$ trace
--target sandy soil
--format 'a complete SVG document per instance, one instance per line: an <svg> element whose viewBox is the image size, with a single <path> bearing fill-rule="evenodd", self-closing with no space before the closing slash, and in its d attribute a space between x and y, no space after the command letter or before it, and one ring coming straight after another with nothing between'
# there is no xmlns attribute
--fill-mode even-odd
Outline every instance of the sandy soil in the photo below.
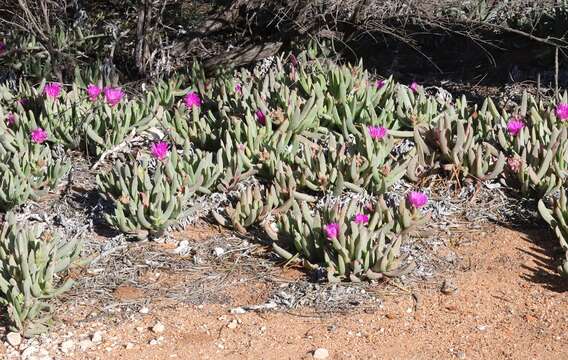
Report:
<svg viewBox="0 0 568 360"><path fill-rule="evenodd" d="M136 314L127 321L121 321L104 329L102 343L89 352L69 354L72 359L295 359L310 358L316 348L327 348L331 359L559 359L568 357L568 300L563 282L549 269L553 240L538 238L545 232L532 229L524 233L496 226L483 237L467 241L457 241L454 250L461 258L461 268L443 275L447 281L447 290L441 292L442 282L418 284L411 289L403 289L394 296L385 296L381 306L342 313L324 314L307 309L284 312L250 312L236 315L229 312L232 307L262 302L267 296L266 286L259 282L246 283L231 289L229 304L194 305L165 303L151 304L149 314ZM159 321L165 326L164 332L155 332L150 329ZM86 331L95 330L87 323L71 324ZM284 276L304 276L298 272L286 270ZM122 288L123 296L138 296ZM458 289L451 293L452 284Z"/></svg>

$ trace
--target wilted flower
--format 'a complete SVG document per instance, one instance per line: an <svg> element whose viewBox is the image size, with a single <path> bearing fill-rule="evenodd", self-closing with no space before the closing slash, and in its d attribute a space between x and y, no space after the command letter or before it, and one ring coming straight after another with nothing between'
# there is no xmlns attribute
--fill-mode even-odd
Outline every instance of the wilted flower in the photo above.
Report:
<svg viewBox="0 0 568 360"><path fill-rule="evenodd" d="M6 50L6 45L5 43L0 41L0 55L2 55Z"/></svg>
<svg viewBox="0 0 568 360"><path fill-rule="evenodd" d="M46 131L41 128L37 128L31 131L31 140L36 143L39 144L43 143L44 142L48 139L48 135Z"/></svg>
<svg viewBox="0 0 568 360"><path fill-rule="evenodd" d="M104 90L104 94L106 102L112 107L116 106L122 99L124 95L124 93L121 88L117 88L107 87Z"/></svg>
<svg viewBox="0 0 568 360"><path fill-rule="evenodd" d="M185 97L184 96L184 101L187 108L192 109L194 105L196 107L200 107L202 103L201 99L198 93L193 91L188 93L187 93Z"/></svg>
<svg viewBox="0 0 568 360"><path fill-rule="evenodd" d="M8 113L6 117L6 122L8 126L11 126L15 124L16 120L15 115L12 113Z"/></svg>
<svg viewBox="0 0 568 360"><path fill-rule="evenodd" d="M419 87L418 83L414 81L415 82L412 82L409 86L409 87L413 92L417 92L418 91L418 87Z"/></svg>
<svg viewBox="0 0 568 360"><path fill-rule="evenodd" d="M383 80L376 80L375 85L375 87L377 90L382 88L385 84L385 81Z"/></svg>
<svg viewBox="0 0 568 360"><path fill-rule="evenodd" d="M99 87L93 84L89 84L91 85L88 85L87 90L86 90L90 100L94 102L95 101L96 101L99 96L102 92L102 89Z"/></svg>
<svg viewBox="0 0 568 360"><path fill-rule="evenodd" d="M258 109L255 113L257 120L260 124L264 126L266 123L266 117L262 110Z"/></svg>
<svg viewBox="0 0 568 360"><path fill-rule="evenodd" d="M169 150L169 144L163 141L159 141L161 142L154 143L151 148L151 152L154 157L160 160L162 160L166 158L168 154Z"/></svg>
<svg viewBox="0 0 568 360"><path fill-rule="evenodd" d="M29 100L25 98L21 98L21 99L16 100L17 103L23 106L27 105L29 102Z"/></svg>
<svg viewBox="0 0 568 360"><path fill-rule="evenodd" d="M291 54L290 57L290 62L292 65L292 66L296 67L298 65L298 61L295 55L293 54Z"/></svg>
<svg viewBox="0 0 568 360"><path fill-rule="evenodd" d="M369 216L361 213L357 213L355 216L354 221L355 223L360 224L365 224L369 222Z"/></svg>
<svg viewBox="0 0 568 360"><path fill-rule="evenodd" d="M337 238L337 237L339 233L339 224L337 223L330 223L325 226L325 231L326 235L330 240L333 239Z"/></svg>
<svg viewBox="0 0 568 360"><path fill-rule="evenodd" d="M388 129L382 126L378 127L374 126L368 126L368 131L372 139L378 140L382 139L387 135L388 131Z"/></svg>
<svg viewBox="0 0 568 360"><path fill-rule="evenodd" d="M44 93L49 97L53 98L57 98L60 96L62 88L61 84L57 83L49 83L44 86Z"/></svg>
<svg viewBox="0 0 568 360"><path fill-rule="evenodd" d="M507 126L507 130L511 136L517 136L525 126L525 124L522 119L518 118L512 118L508 121Z"/></svg>
<svg viewBox="0 0 568 360"><path fill-rule="evenodd" d="M507 164L509 168L512 172L517 173L520 171L522 165L522 161L518 156L514 156L507 159Z"/></svg>
<svg viewBox="0 0 568 360"><path fill-rule="evenodd" d="M413 191L408 194L408 195L407 199L410 204L411 205L416 208L420 208L427 204L428 200L428 199L427 195L421 192Z"/></svg>
<svg viewBox="0 0 568 360"><path fill-rule="evenodd" d="M235 86L235 92L239 94L242 94L242 85L238 83Z"/></svg>
<svg viewBox="0 0 568 360"><path fill-rule="evenodd" d="M562 103L558 104L555 110L555 113L557 117L560 121L564 121L568 120L568 104L566 103Z"/></svg>

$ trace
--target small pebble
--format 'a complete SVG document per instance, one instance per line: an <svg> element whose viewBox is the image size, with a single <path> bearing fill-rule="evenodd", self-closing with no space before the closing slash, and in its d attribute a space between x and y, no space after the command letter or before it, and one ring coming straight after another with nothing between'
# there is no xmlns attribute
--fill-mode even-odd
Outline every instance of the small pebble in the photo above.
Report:
<svg viewBox="0 0 568 360"><path fill-rule="evenodd" d="M314 351L313 356L314 359L321 359L319 360L328 359L329 357L329 352L327 349L323 348L319 348Z"/></svg>
<svg viewBox="0 0 568 360"><path fill-rule="evenodd" d="M91 340L93 343L97 344L102 342L102 332L98 331L97 331L92 335Z"/></svg>
<svg viewBox="0 0 568 360"><path fill-rule="evenodd" d="M15 348L19 346L21 344L22 340L21 336L19 333L13 332L11 332L6 335L6 339L9 344L13 347Z"/></svg>
<svg viewBox="0 0 568 360"><path fill-rule="evenodd" d="M75 348L75 344L73 340L67 340L63 342L62 342L60 346L60 350L65 354L71 353L74 349Z"/></svg>
<svg viewBox="0 0 568 360"><path fill-rule="evenodd" d="M165 327L161 322L157 322L152 328L152 331L155 333L163 333L165 331Z"/></svg>
<svg viewBox="0 0 568 360"><path fill-rule="evenodd" d="M139 311L139 313L144 314L148 314L149 312L149 308L147 307L142 307Z"/></svg>

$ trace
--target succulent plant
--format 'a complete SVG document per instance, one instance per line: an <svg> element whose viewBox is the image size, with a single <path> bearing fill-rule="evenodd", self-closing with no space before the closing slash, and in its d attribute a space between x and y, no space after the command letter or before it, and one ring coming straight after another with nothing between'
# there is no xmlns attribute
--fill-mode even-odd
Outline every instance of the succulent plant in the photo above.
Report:
<svg viewBox="0 0 568 360"><path fill-rule="evenodd" d="M558 268L559 273L568 278L568 203L566 190L562 189L559 199L554 200L552 207L552 209L548 209L542 199L538 201L538 209L541 216L550 226L553 230L560 243L561 248L565 251L565 258L562 263Z"/></svg>
<svg viewBox="0 0 568 360"><path fill-rule="evenodd" d="M410 269L409 265L401 266L400 245L408 228L403 229L398 224L402 224L381 198L370 212L353 200L345 204L339 204L322 210L310 209L306 202L293 202L291 211L282 215L278 224L278 230L274 231L269 223L265 227L267 234L274 240L273 249L277 254L289 261L300 258L306 267L313 269L323 267L327 270L329 281L335 281L345 278L357 281L363 278L376 279L386 276L397 276ZM287 250L283 247L290 247L294 250ZM412 227L412 223L405 223Z"/></svg>
<svg viewBox="0 0 568 360"><path fill-rule="evenodd" d="M97 184L103 196L114 204L114 211L110 214L104 214L107 222L121 231L140 238L160 236L167 227L175 223L179 218L187 201L202 185L202 177L198 176L190 185L190 177L176 171L171 161L158 162L152 170L148 159L143 159L126 163L118 161L110 173L102 173L97 176Z"/></svg>
<svg viewBox="0 0 568 360"><path fill-rule="evenodd" d="M79 257L82 243L76 239L63 240L50 231L43 231L40 226L36 225L23 224L15 219L15 214L8 212L0 234L0 302L7 307L7 317L10 322L9 327L11 331L22 332L23 336L30 337L45 332L52 322L52 307L46 300L56 297L70 288L73 284L72 278L61 282L59 273L66 271Z"/></svg>

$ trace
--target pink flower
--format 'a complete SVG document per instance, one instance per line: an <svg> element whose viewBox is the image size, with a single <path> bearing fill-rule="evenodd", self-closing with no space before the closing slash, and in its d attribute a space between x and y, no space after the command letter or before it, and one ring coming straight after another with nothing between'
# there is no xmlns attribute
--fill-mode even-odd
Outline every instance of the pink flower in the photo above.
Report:
<svg viewBox="0 0 568 360"><path fill-rule="evenodd" d="M239 94L242 94L242 85L238 83L235 86L235 92Z"/></svg>
<svg viewBox="0 0 568 360"><path fill-rule="evenodd" d="M387 135L388 131L388 129L382 126L378 127L374 126L368 126L368 131L372 139L378 140L382 139Z"/></svg>
<svg viewBox="0 0 568 360"><path fill-rule="evenodd" d="M555 110L555 113L557 117L560 121L564 121L568 120L568 104L566 103L562 103L558 104Z"/></svg>
<svg viewBox="0 0 568 360"><path fill-rule="evenodd" d="M339 233L339 224L337 223L330 223L325 226L325 231L327 238L331 240L337 238L337 237Z"/></svg>
<svg viewBox="0 0 568 360"><path fill-rule="evenodd" d="M200 107L202 103L201 99L198 93L193 91L188 93L187 93L184 99L185 104L187 108L192 109L194 105L196 107Z"/></svg>
<svg viewBox="0 0 568 360"><path fill-rule="evenodd" d="M385 84L385 81L383 80L376 80L375 85L375 87L377 90L382 88Z"/></svg>
<svg viewBox="0 0 568 360"><path fill-rule="evenodd" d="M262 110L258 109L255 113L257 120L262 126L266 125L266 117Z"/></svg>
<svg viewBox="0 0 568 360"><path fill-rule="evenodd" d="M62 88L61 84L57 83L49 83L44 86L44 93L49 97L54 98L54 99L59 97L61 93Z"/></svg>
<svg viewBox="0 0 568 360"><path fill-rule="evenodd" d="M369 216L361 213L359 213L355 215L354 222L358 224L365 224L369 222Z"/></svg>
<svg viewBox="0 0 568 360"><path fill-rule="evenodd" d="M6 45L5 43L0 41L0 57L6 50Z"/></svg>
<svg viewBox="0 0 568 360"><path fill-rule="evenodd" d="M88 86L86 91L89 97L92 102L95 102L99 96L102 92L102 89L99 87L93 84L88 85Z"/></svg>
<svg viewBox="0 0 568 360"><path fill-rule="evenodd" d="M120 103L124 95L124 93L121 88L117 88L107 87L104 90L104 94L106 102L112 107L116 106L119 102Z"/></svg>
<svg viewBox="0 0 568 360"><path fill-rule="evenodd" d="M419 86L417 82L413 81L415 82L412 82L409 86L410 89L414 92L418 92L418 90Z"/></svg>
<svg viewBox="0 0 568 360"><path fill-rule="evenodd" d="M525 124L522 119L518 118L512 118L508 121L507 126L507 130L511 136L517 136L525 126Z"/></svg>
<svg viewBox="0 0 568 360"><path fill-rule="evenodd" d="M159 141L161 142L154 143L151 148L151 152L153 156L159 160L163 160L167 157L169 150L169 144L163 141Z"/></svg>
<svg viewBox="0 0 568 360"><path fill-rule="evenodd" d="M44 130L41 128L35 128L37 129L33 130L32 129L31 136L32 141L38 144L40 144L44 142L48 139L48 133Z"/></svg>
<svg viewBox="0 0 568 360"><path fill-rule="evenodd" d="M15 124L16 120L16 118L14 114L12 113L8 113L6 117L6 122L8 126L11 126Z"/></svg>
<svg viewBox="0 0 568 360"><path fill-rule="evenodd" d="M421 192L413 191L408 194L407 199L410 204L414 207L416 208L420 208L427 204L428 200L428 199L427 195Z"/></svg>

